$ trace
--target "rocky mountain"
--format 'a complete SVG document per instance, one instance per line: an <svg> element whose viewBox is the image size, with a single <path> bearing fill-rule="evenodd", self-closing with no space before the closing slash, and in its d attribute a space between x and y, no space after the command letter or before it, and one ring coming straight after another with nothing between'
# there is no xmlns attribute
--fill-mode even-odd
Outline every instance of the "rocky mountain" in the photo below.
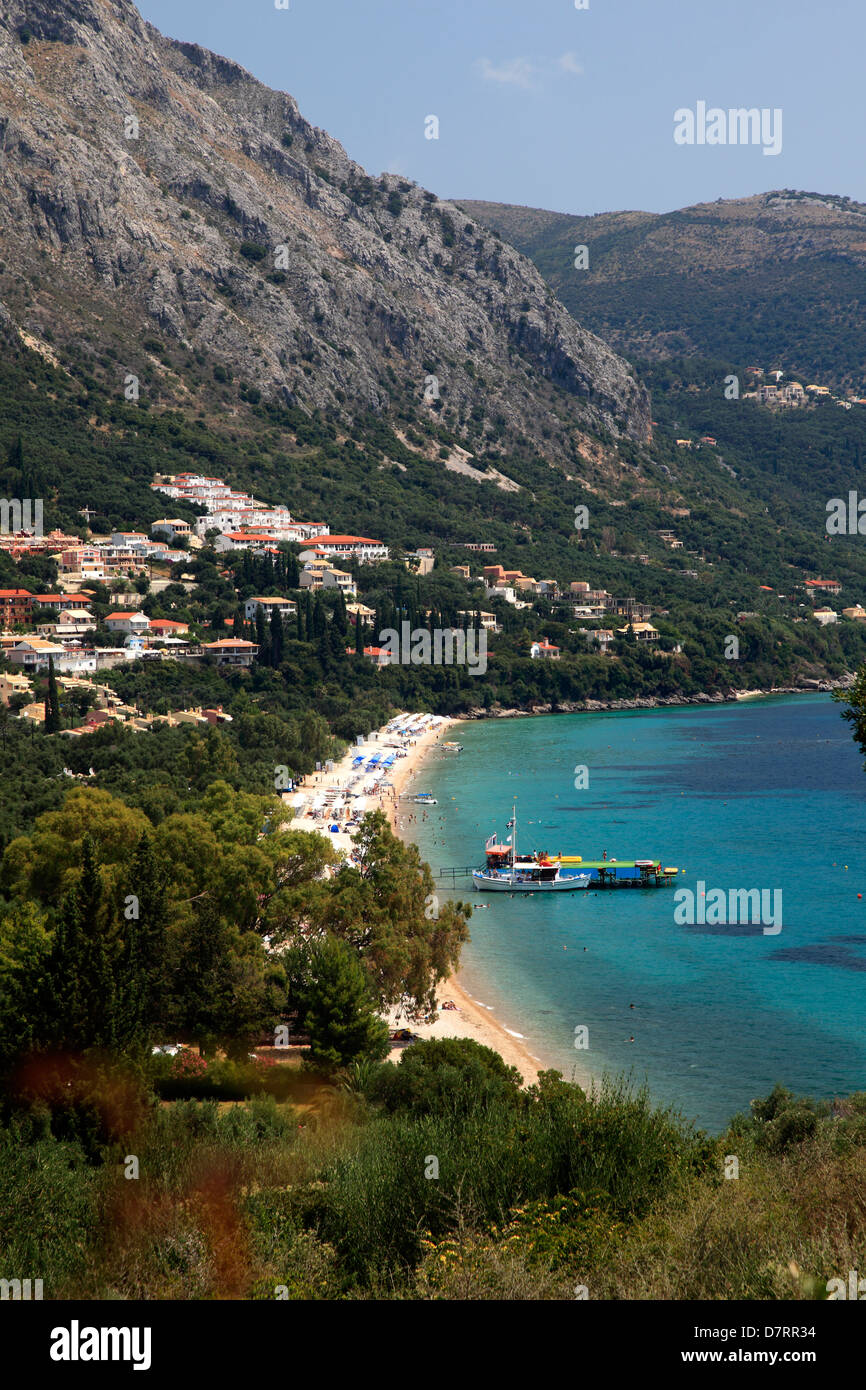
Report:
<svg viewBox="0 0 866 1390"><path fill-rule="evenodd" d="M773 367L842 388L866 386L866 342L861 331L866 304L866 206L843 197L783 190L736 200L722 200L660 215L630 211L582 217L502 204L460 201L465 212L495 230L532 258L568 309L618 350L644 360L691 356ZM577 246L587 247L588 268L575 268Z"/></svg>
<svg viewBox="0 0 866 1390"><path fill-rule="evenodd" d="M4 0L0 20L0 314L36 349L64 364L68 353L123 391L127 375L146 373L152 404L205 408L194 375L177 370L173 349L243 382L246 395L330 413L337 420L414 405L418 421L444 425L459 439L470 423L475 460L519 438L556 465L574 456L575 441L593 435L644 443L651 437L649 399L625 361L568 315L529 260L450 203L395 176L370 178L327 133L306 122L291 96L268 89L236 64L192 44L169 41L143 20L129 0Z"/></svg>

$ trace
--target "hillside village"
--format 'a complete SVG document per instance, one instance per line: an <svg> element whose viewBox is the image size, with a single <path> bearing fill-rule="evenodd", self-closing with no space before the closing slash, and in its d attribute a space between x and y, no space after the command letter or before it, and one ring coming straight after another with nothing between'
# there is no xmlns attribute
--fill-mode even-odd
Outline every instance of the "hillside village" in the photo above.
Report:
<svg viewBox="0 0 866 1390"><path fill-rule="evenodd" d="M173 659L187 664L248 669L259 659L263 634L298 618L298 607L321 593L336 595L356 635L346 654L360 653L378 669L400 659L371 632L377 613L358 599L358 566L376 565L392 558L388 545L371 537L332 533L326 521L298 521L285 505L271 506L215 477L187 473L154 478L153 491L198 513L194 520L167 516L150 523L150 532L126 531L85 538L56 531L43 535L25 531L0 536L0 550L15 561L36 555L56 562L57 588L41 594L22 587L0 590L0 657L7 672L0 679L0 702L18 709L23 719L44 720L44 704L31 698L33 677L53 672L73 697L92 692L83 724L62 731L76 737L93 730L109 719L123 719L135 730L150 729L155 721L217 724L230 718L219 708L179 709L168 714L145 716L98 684L99 672L140 659ZM457 613L465 631L476 626L493 639L502 631L500 618L505 609L530 610L541 600L580 625L587 651L612 656L619 638L657 645L661 635L652 622L653 606L633 596L621 597L583 580L538 579L497 563L448 565L448 571L467 584L467 597L481 585L492 609L469 605ZM186 620L148 616L141 608L145 600L175 585L192 596L196 588L194 557L211 545L218 558L241 552L274 565L275 576L291 554L293 567L275 587L292 591L246 597L236 619L225 619L226 636ZM858 602L837 612L824 601L841 593L840 581L812 576L794 589L806 599L802 606L821 627L843 620L866 622L866 610ZM438 560L432 547L420 547L399 556L410 574L429 576ZM563 650L541 634L526 641L526 656L537 661L560 661ZM683 547L672 530L661 530L660 539L669 550ZM479 541L464 548L487 560L493 546ZM97 615L98 601L107 592L116 603ZM683 649L675 640L659 653L673 658ZM735 617L741 623L758 615L744 610Z"/></svg>
<svg viewBox="0 0 866 1390"><path fill-rule="evenodd" d="M751 366L746 368L753 389L745 391L742 398L755 400L764 405L795 408L813 405L826 400L832 401L846 409L866 405L866 398L852 393L842 396L834 394L828 386L812 383L804 386L797 380L785 381L785 373L779 369L765 371L761 366Z"/></svg>

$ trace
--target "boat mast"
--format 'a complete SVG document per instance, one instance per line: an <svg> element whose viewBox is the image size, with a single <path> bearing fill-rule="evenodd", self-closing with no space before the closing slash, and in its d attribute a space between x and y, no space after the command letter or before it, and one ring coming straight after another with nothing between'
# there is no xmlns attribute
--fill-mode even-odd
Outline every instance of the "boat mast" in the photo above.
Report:
<svg viewBox="0 0 866 1390"><path fill-rule="evenodd" d="M517 831L516 808L516 799L513 805L512 830L512 854L511 883L515 883L517 850Z"/></svg>

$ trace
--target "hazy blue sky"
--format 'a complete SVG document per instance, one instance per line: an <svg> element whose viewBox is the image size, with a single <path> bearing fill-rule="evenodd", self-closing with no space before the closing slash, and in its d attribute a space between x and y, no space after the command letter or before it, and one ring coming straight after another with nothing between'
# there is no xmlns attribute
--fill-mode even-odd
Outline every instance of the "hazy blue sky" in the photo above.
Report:
<svg viewBox="0 0 866 1390"><path fill-rule="evenodd" d="M661 212L697 202L787 187L866 198L866 0L589 0L589 10L577 10L572 0L289 0L289 10L276 10L274 0L139 0L142 14L168 36L200 43L239 62L267 85L292 93L306 118L329 131L368 172L397 171L444 196L489 199L581 214L633 207ZM676 145L673 113L701 102L709 107L782 109L782 153L766 156L759 145ZM424 122L429 114L439 117L439 140L425 139Z"/></svg>

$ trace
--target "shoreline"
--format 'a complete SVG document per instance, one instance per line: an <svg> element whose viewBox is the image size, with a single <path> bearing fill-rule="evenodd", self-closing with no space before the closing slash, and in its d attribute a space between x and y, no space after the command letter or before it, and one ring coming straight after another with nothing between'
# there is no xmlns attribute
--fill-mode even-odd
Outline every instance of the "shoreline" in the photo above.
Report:
<svg viewBox="0 0 866 1390"><path fill-rule="evenodd" d="M303 779L292 791L283 794L284 803L291 806L294 813L290 824L296 829L322 834L340 855L347 857L352 852L351 827L345 821L347 798L363 801L362 811L382 809L396 837L413 844L401 813L400 798L423 771L430 754L455 725L463 721L452 717L414 716L406 714L371 734L364 742L364 757L399 748L401 756L389 767L387 779L371 789L351 789L353 760L362 752L359 746L350 747L337 763ZM516 1066L526 1086L534 1083L545 1062L530 1051L525 1039L515 1036L488 1008L474 998L459 979L459 971L440 984L436 991L437 1011L434 1021L427 1023L411 1023L395 1007L386 1016L392 1033L403 1028L422 1038L468 1037L496 1051L508 1065ZM395 722L427 719L426 728L411 731L405 740L394 735ZM394 1041L387 1060L397 1062L408 1043ZM333 812L323 805L329 797ZM332 823L340 827L335 832L328 829ZM368 774L358 774L359 780L366 780ZM442 1008L445 1003L453 1004L454 1008ZM332 815L344 817L332 822Z"/></svg>
<svg viewBox="0 0 866 1390"><path fill-rule="evenodd" d="M849 681L817 682L812 687L786 687L683 697L642 697L610 701L564 702L555 708L541 705L531 710L474 710L459 716L413 716L428 721L426 727L412 732L410 741L403 744L402 755L389 771L388 785L377 788L365 797L365 810L382 809L394 834L408 843L415 843L401 813L400 799L421 774L433 749L457 726L480 719L524 718L556 713L598 713L673 707L705 707L779 695L828 693L834 689L847 687ZM405 1028L419 1038L467 1037L497 1052L507 1064L517 1068L526 1086L536 1083L539 1072L552 1066L531 1051L532 1040L514 1035L494 1013L492 1008L475 999L461 979L462 966L436 989L437 1013L432 1023L410 1023L394 1008L386 1015L392 1032ZM295 790L318 795L344 787L358 749L352 746L332 768L303 781ZM311 822L309 807L293 821L296 828L322 833L343 855L352 852L348 831L330 835L326 826ZM394 747L392 723L370 734L366 742L368 751ZM574 1064L573 1078L588 1094L600 1078ZM394 1042L387 1059L397 1063L408 1042ZM409 714L397 718L412 719Z"/></svg>
<svg viewBox="0 0 866 1390"><path fill-rule="evenodd" d="M461 965L456 971L436 989L437 1015L432 1023L409 1024L394 1010L388 1018L392 1030L404 1026L421 1039L453 1037L470 1038L497 1052L508 1065L516 1067L526 1086L534 1084L540 1071L548 1069L548 1064L530 1050L532 1041L509 1030L491 1008L474 998L461 978ZM412 779L419 776L442 735L465 720L448 718L435 734L417 745L401 766L399 786L395 777L395 792L398 797ZM397 800L386 811L394 834L410 843L415 843L408 832L408 827L399 823ZM594 1079L588 1072L576 1079L588 1093ZM405 1044L393 1048L388 1059L397 1062ZM454 1003L454 1009L442 1008L443 1003Z"/></svg>
<svg viewBox="0 0 866 1390"><path fill-rule="evenodd" d="M560 714L613 712L662 708L691 707L705 707L738 703L745 699L768 698L780 695L826 694L838 689L848 689L853 686L855 677L851 676L831 681L819 681L806 685L741 690L709 694L704 692L689 696L640 696L609 700L562 701L556 704L539 704L529 708L488 709L476 707L458 716L453 716L454 722L470 722L487 719L525 718Z"/></svg>
<svg viewBox="0 0 866 1390"><path fill-rule="evenodd" d="M531 1040L514 1036L494 1013L471 995L460 979L462 966L437 989L438 1014L435 1023L408 1026L419 1038L468 1036L498 1052L508 1064L517 1067L526 1086L536 1083L540 1070L561 1068L545 1062L531 1051ZM703 694L687 697L642 697L610 701L587 701L579 704L563 703L554 710L549 706L540 706L532 710L473 711L461 716L447 717L439 732L480 719L533 717L554 713L597 713L672 707L707 707L781 695L828 693L835 688L846 688L851 682L843 679L837 682L816 682L814 687L783 687L714 695ZM396 797L422 769L439 738L438 734L415 747L403 766ZM601 1079L575 1062L572 1079L589 1095ZM387 811L393 833L412 842L405 827L398 825L397 799ZM398 1061L403 1046L392 1049L388 1060ZM457 1007L453 1010L443 1010L441 1004L450 999ZM400 1018L392 1014L391 1028L402 1026Z"/></svg>

